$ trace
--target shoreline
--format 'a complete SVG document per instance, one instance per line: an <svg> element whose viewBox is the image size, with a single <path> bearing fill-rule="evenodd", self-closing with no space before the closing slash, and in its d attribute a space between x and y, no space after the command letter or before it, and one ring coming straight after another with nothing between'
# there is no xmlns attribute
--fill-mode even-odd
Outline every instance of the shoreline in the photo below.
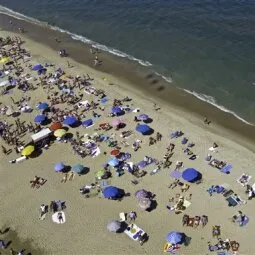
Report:
<svg viewBox="0 0 255 255"><path fill-rule="evenodd" d="M72 39L69 35L49 28L49 27L37 25L23 20L16 19L7 15L0 14L0 24L3 30L9 31L15 33L39 43L44 44L57 52L61 48L66 49L70 56L65 60L74 60L106 75L112 75L130 86L127 89L139 94L139 95L159 104L166 104L188 119L192 122L194 116L201 120L201 124L196 120L196 124L203 125L203 119L205 116L212 121L212 125L207 128L211 131L221 135L228 136L230 132L232 137L234 136L237 142L254 151L255 147L250 144L255 142L255 126L249 125L240 120L230 113L225 112L210 104L199 99L193 95L177 87L169 85L167 82L154 76L148 79L147 76L151 75L145 67L136 64L129 60L114 56L106 52L101 52L99 56L103 63L100 67L93 67L93 55L89 52L90 46L80 41ZM17 21L26 31L24 34L20 34L16 25ZM16 20L12 26L9 22L10 18ZM55 38L59 39L61 43L56 43Z"/></svg>

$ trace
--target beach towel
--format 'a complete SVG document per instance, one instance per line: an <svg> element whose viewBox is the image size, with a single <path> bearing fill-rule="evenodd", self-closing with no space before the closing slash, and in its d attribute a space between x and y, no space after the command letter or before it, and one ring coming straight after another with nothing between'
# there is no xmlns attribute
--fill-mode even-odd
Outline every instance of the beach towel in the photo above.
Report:
<svg viewBox="0 0 255 255"><path fill-rule="evenodd" d="M64 212L62 211L58 212L57 212L52 215L52 220L53 222L58 224L62 224L66 222L66 218ZM62 215L63 221L60 222L58 218L58 213L62 213Z"/></svg>
<svg viewBox="0 0 255 255"><path fill-rule="evenodd" d="M178 245L173 245L170 243L166 243L164 247L163 252L173 254L177 254L177 251L179 254L178 250L179 252L180 246Z"/></svg>
<svg viewBox="0 0 255 255"><path fill-rule="evenodd" d="M229 165L224 166L220 171L226 174L230 174L230 173L232 169L232 165L228 164Z"/></svg>
<svg viewBox="0 0 255 255"><path fill-rule="evenodd" d="M243 186L246 186L249 182L252 177L253 176L249 176L248 174L243 173L237 180L238 183Z"/></svg>

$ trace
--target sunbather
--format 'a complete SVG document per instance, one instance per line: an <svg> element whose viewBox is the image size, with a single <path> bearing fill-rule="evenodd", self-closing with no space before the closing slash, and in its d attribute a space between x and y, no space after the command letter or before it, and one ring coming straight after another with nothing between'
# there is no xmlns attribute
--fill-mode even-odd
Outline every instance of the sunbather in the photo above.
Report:
<svg viewBox="0 0 255 255"><path fill-rule="evenodd" d="M65 183L67 181L68 175L67 173L63 175L65 176L62 177L61 183Z"/></svg>

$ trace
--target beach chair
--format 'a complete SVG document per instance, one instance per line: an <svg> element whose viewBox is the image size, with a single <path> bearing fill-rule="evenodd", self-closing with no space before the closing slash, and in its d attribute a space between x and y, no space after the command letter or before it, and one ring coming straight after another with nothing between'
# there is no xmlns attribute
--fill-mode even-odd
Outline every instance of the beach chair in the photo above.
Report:
<svg viewBox="0 0 255 255"><path fill-rule="evenodd" d="M119 214L120 222L125 222L126 220L126 214L123 212L122 212Z"/></svg>
<svg viewBox="0 0 255 255"><path fill-rule="evenodd" d="M248 174L243 173L237 180L237 184L238 183L244 187L248 184L252 177L253 176L249 176Z"/></svg>

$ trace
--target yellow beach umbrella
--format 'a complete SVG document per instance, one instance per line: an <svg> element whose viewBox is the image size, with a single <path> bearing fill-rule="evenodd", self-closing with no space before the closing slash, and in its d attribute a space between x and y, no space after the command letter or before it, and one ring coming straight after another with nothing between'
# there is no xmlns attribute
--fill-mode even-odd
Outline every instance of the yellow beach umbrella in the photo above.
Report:
<svg viewBox="0 0 255 255"><path fill-rule="evenodd" d="M55 131L54 132L54 136L57 137L62 137L68 132L64 129L59 129Z"/></svg>
<svg viewBox="0 0 255 255"><path fill-rule="evenodd" d="M4 64L10 61L10 58L8 57L4 57L0 59L0 62Z"/></svg>
<svg viewBox="0 0 255 255"><path fill-rule="evenodd" d="M29 145L23 149L21 153L22 156L29 156L30 155L34 152L35 148L33 145Z"/></svg>

